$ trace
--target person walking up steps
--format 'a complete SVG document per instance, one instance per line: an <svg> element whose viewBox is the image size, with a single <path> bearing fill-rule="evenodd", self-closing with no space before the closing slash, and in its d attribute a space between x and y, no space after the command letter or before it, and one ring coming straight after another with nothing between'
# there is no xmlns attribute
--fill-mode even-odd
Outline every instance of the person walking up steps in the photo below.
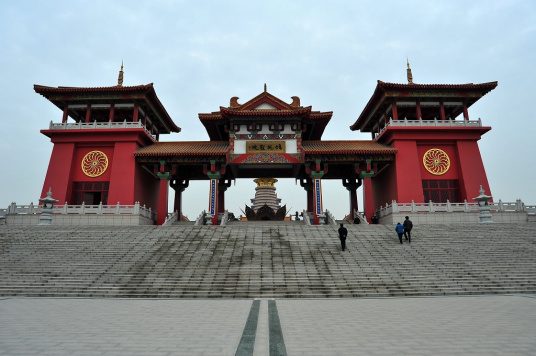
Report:
<svg viewBox="0 0 536 356"><path fill-rule="evenodd" d="M346 247L345 241L346 241L347 236L348 232L346 228L345 228L341 222L340 227L338 230L339 236L341 243L342 251L345 251Z"/></svg>
<svg viewBox="0 0 536 356"><path fill-rule="evenodd" d="M411 243L411 231L413 227L413 224L407 215L403 224L404 228L404 235L406 240L408 240L408 243Z"/></svg>
<svg viewBox="0 0 536 356"><path fill-rule="evenodd" d="M401 244L403 243L402 238L402 237L404 233L404 226L400 224L402 223L397 223L395 230L398 235L400 243Z"/></svg>

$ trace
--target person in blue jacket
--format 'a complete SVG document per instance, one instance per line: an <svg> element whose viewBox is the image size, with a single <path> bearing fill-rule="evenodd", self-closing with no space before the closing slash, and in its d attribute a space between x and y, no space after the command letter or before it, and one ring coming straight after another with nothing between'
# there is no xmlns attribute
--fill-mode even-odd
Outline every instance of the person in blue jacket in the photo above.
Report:
<svg viewBox="0 0 536 356"><path fill-rule="evenodd" d="M402 238L403 235L405 230L404 226L399 222L399 224L398 222L395 228L396 233L397 232L399 239L401 245L403 243Z"/></svg>

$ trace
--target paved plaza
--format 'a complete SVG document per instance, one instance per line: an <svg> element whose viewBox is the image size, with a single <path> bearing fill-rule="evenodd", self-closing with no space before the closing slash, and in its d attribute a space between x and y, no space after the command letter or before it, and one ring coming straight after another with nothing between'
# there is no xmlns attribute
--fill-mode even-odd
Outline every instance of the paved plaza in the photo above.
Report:
<svg viewBox="0 0 536 356"><path fill-rule="evenodd" d="M40 298L6 297L0 299L0 354L7 355L328 355L536 355L536 295L513 295L372 298L348 299L122 299L114 298Z"/></svg>

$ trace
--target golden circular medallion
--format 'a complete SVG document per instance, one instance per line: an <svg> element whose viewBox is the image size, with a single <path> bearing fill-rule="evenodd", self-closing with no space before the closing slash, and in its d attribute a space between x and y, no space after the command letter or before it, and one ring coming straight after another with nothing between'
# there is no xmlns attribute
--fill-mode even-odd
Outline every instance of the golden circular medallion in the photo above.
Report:
<svg viewBox="0 0 536 356"><path fill-rule="evenodd" d="M106 170L108 166L108 158L103 152L99 151L91 151L85 155L83 159L81 164L82 170L87 176L92 177L97 177L103 174Z"/></svg>
<svg viewBox="0 0 536 356"><path fill-rule="evenodd" d="M423 164L427 171L435 175L441 175L445 173L449 170L450 166L450 160L448 156L445 152L440 149L435 148L429 150L424 154L423 159Z"/></svg>

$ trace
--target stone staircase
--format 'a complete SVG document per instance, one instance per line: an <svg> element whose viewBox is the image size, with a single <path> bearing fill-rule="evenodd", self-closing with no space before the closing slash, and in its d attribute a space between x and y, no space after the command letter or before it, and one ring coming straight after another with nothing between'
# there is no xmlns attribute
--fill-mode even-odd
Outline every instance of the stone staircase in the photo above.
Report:
<svg viewBox="0 0 536 356"><path fill-rule="evenodd" d="M250 223L236 222L222 227L175 225L168 227L142 226L130 227L20 227L0 226L0 296L84 297L233 298L274 297L304 298L331 297L370 297L532 293L536 293L536 225L465 224L461 226L434 225L418 226L412 231L413 243L400 245L393 226L373 225L349 225L348 252L341 252L335 226L306 226L301 223Z"/></svg>

